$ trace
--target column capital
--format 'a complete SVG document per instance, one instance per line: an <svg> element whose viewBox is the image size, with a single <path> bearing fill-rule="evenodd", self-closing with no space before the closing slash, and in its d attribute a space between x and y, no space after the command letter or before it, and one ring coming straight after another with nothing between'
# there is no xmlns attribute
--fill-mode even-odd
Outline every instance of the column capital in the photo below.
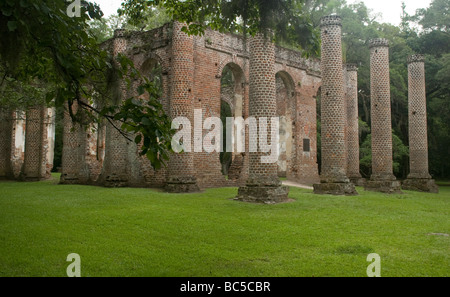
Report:
<svg viewBox="0 0 450 297"><path fill-rule="evenodd" d="M322 27L329 26L342 26L342 20L340 16L336 15L329 15L321 18L320 22L320 26Z"/></svg>
<svg viewBox="0 0 450 297"><path fill-rule="evenodd" d="M347 63L346 66L347 71L358 71L358 67L357 64L353 63Z"/></svg>
<svg viewBox="0 0 450 297"><path fill-rule="evenodd" d="M389 47L389 40L388 40L384 38L377 38L369 40L369 48L378 47Z"/></svg>
<svg viewBox="0 0 450 297"><path fill-rule="evenodd" d="M418 62L425 62L425 56L421 54L415 54L408 56L407 61L408 64Z"/></svg>
<svg viewBox="0 0 450 297"><path fill-rule="evenodd" d="M125 36L127 32L127 30L125 29L117 29L115 30L114 31L114 38L121 38L125 37Z"/></svg>

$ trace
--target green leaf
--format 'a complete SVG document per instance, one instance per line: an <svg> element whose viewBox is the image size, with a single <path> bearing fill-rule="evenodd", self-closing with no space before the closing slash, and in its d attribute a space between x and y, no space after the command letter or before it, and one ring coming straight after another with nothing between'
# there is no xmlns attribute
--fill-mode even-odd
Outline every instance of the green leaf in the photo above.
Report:
<svg viewBox="0 0 450 297"><path fill-rule="evenodd" d="M7 25L9 30L10 31L12 32L16 30L17 28L17 22L15 21L8 21Z"/></svg>
<svg viewBox="0 0 450 297"><path fill-rule="evenodd" d="M151 121L146 117L142 117L141 122L143 125L149 126L151 125Z"/></svg>
<svg viewBox="0 0 450 297"><path fill-rule="evenodd" d="M145 92L145 87L141 85L137 88L137 91L139 95L143 95Z"/></svg>
<svg viewBox="0 0 450 297"><path fill-rule="evenodd" d="M138 144L140 143L142 139L142 134L141 136L140 134L136 136L135 139L135 143Z"/></svg>
<svg viewBox="0 0 450 297"><path fill-rule="evenodd" d="M10 8L4 8L2 9L2 13L4 16L8 16L7 17L12 15L12 9Z"/></svg>

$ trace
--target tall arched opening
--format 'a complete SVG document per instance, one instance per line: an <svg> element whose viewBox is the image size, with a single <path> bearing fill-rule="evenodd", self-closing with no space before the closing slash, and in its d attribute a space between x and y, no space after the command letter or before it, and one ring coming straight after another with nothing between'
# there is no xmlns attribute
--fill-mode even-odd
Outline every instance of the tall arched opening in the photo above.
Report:
<svg viewBox="0 0 450 297"><path fill-rule="evenodd" d="M277 104L277 116L279 116L279 122L278 157L278 177L287 177L290 172L295 153L295 137L293 128L296 111L296 102L295 98L296 96L294 83L292 78L286 71L281 71L276 74Z"/></svg>
<svg viewBox="0 0 450 297"><path fill-rule="evenodd" d="M223 125L223 151L220 155L220 159L222 166L222 173L227 176L231 180L238 180L243 169L245 152L238 152L238 146L237 139L241 140L243 138L237 137L237 133L242 132L235 129L230 140L226 138L227 133L226 120L227 117L239 118L244 116L244 99L245 81L244 74L240 66L234 63L228 63L223 69L221 77L221 117ZM234 152L227 151L227 141L230 142Z"/></svg>

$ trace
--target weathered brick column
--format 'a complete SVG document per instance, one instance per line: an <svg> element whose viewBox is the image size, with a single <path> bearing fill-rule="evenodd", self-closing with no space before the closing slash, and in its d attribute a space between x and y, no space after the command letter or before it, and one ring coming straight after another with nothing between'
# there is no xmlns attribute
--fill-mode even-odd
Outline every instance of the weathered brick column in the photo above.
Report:
<svg viewBox="0 0 450 297"><path fill-rule="evenodd" d="M427 128L426 94L425 87L425 61L423 55L413 55L408 58L408 107L409 129L410 170L408 177L402 184L403 189L438 193L438 188L434 181L431 177L428 170L428 151Z"/></svg>
<svg viewBox="0 0 450 297"><path fill-rule="evenodd" d="M400 183L393 174L393 154L392 137L391 114L390 86L389 63L389 43L387 39L374 39L369 41L370 53L370 69L371 91L371 125L372 147L372 174L370 180L366 182L365 190L384 192L387 193L401 193L400 187Z"/></svg>
<svg viewBox="0 0 450 297"><path fill-rule="evenodd" d="M194 107L193 103L194 97L193 93L194 81L194 42L193 38L180 30L185 24L176 21L173 23L172 54L171 95L170 100L170 115L172 119L179 117L184 117L190 120L192 128L194 125ZM194 166L193 152L185 152L171 154L168 166L168 179L165 188L167 192L177 193L190 192L197 192L199 189L195 175Z"/></svg>
<svg viewBox="0 0 450 297"><path fill-rule="evenodd" d="M250 39L249 43L250 61L250 68L249 81L250 85L249 98L249 116L256 119L260 128L259 119L263 117L267 117L268 123L267 139L270 143L271 137L271 128L270 124L271 118L277 116L276 88L275 65L275 47L268 36L258 33L255 37ZM278 171L277 158L271 163L263 163L260 158L271 154L261 152L261 147L258 146L258 152L249 152L249 175L245 186L239 187L237 200L262 203L276 203L288 200L289 187L283 186L278 176ZM258 143L262 134L259 128L257 135L249 135L249 142Z"/></svg>
<svg viewBox="0 0 450 297"><path fill-rule="evenodd" d="M145 185L142 175L139 174L140 168L136 166L137 153L137 149L134 141L130 141L117 129L121 129L122 123L118 121L109 122L109 120L106 125L105 142L105 154L102 171L96 183L106 187L120 187ZM126 30L119 29L114 31L114 39L112 45L112 53L115 58L120 53L126 53L128 49L128 44ZM119 105L125 100L129 93L124 79L117 79L112 87L111 86L114 104ZM133 135L128 136L132 139Z"/></svg>
<svg viewBox="0 0 450 297"><path fill-rule="evenodd" d="M68 110L69 106L66 104L64 115L63 139L62 160L62 170L60 180L60 184L87 184L89 180L89 171L85 160L86 150L86 132L80 123L74 123ZM77 114L78 110L78 105L75 101L72 106L72 110L73 114Z"/></svg>
<svg viewBox="0 0 450 297"><path fill-rule="evenodd" d="M321 18L322 54L321 61L322 83L321 112L321 125L322 129L321 133L322 157L320 184L314 184L314 193L319 194L348 195L357 195L354 184L351 183L346 175L347 165L347 155L345 139L345 131L346 119L344 82L342 56L341 26L341 17L334 15Z"/></svg>
<svg viewBox="0 0 450 297"><path fill-rule="evenodd" d="M44 123L44 119L46 115L47 108L38 106L30 109L26 111L26 123L25 146L24 162L22 168L19 178L24 181L38 181L50 177L46 175L46 150L47 132Z"/></svg>
<svg viewBox="0 0 450 297"><path fill-rule="evenodd" d="M357 82L358 74L358 69L356 64L347 64L346 75L346 97L347 119L347 175L351 182L359 186L363 186L365 182L360 173L359 168L359 144L358 99L358 86Z"/></svg>
<svg viewBox="0 0 450 297"><path fill-rule="evenodd" d="M13 112L6 110L0 109L0 171L0 179L10 179L14 178L13 170L12 165L13 143L14 139L13 128L14 123L13 116Z"/></svg>

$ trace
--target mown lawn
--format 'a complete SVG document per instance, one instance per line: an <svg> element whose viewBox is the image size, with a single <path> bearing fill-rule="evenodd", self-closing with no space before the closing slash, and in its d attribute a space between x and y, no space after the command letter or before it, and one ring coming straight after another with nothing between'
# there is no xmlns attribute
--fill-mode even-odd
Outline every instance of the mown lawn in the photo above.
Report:
<svg viewBox="0 0 450 297"><path fill-rule="evenodd" d="M0 276L66 276L67 255L74 252L81 256L81 276L328 276L366 276L368 253L378 253L381 258L381 276L450 276L450 237L444 235L450 233L450 187L440 187L440 194L426 194L406 191L403 195L389 195L367 192L358 187L360 195L355 197L316 196L309 190L291 188L290 196L295 202L276 205L256 205L231 200L238 193L236 188L209 189L199 194L169 194L150 189L110 189L98 187L57 185L55 180L35 183L0 182Z"/></svg>

